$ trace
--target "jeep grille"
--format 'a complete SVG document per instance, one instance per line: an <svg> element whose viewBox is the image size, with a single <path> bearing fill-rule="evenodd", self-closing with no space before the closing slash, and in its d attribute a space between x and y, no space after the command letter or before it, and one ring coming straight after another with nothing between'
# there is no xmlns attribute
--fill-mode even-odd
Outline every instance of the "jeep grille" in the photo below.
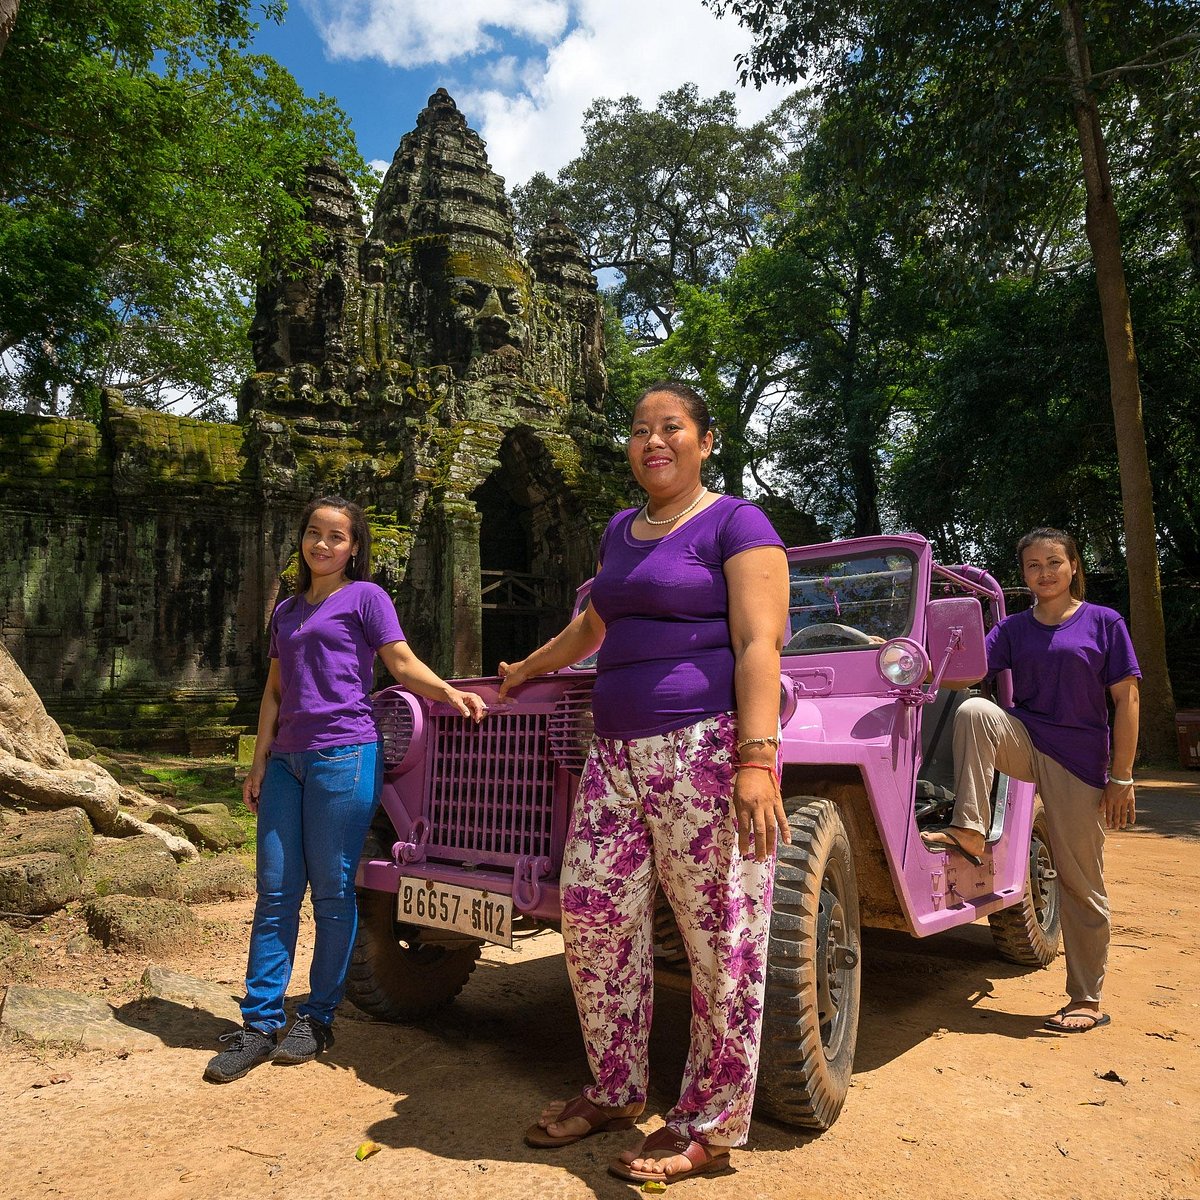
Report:
<svg viewBox="0 0 1200 1200"><path fill-rule="evenodd" d="M520 855L550 856L555 764L549 749L547 713L494 713L477 725L456 715L431 718L427 811L430 819L429 847L467 854L481 864L512 866Z"/></svg>

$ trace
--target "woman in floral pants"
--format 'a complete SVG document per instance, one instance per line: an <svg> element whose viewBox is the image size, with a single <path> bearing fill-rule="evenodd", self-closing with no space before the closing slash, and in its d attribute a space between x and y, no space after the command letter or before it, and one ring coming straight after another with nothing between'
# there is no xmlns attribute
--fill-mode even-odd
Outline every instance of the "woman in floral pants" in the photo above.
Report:
<svg viewBox="0 0 1200 1200"><path fill-rule="evenodd" d="M631 1128L645 1107L653 986L653 905L660 883L675 914L692 969L692 1038L680 1097L660 1129L611 1164L610 1171L632 1181L671 1180L727 1168L730 1149L748 1138L758 1060L776 835L789 836L778 785L779 655L788 597L786 559L778 536L757 506L707 491L700 470L712 449L711 421L704 400L688 386L666 380L649 388L635 408L628 449L632 470L650 498L645 507L616 514L605 533L589 606L558 636L518 664L501 664L505 693L533 676L565 666L599 649L593 704L596 733L584 770L563 861L561 884L566 957L594 1083L573 1100L550 1105L525 1135L533 1147L565 1146L598 1131Z"/></svg>

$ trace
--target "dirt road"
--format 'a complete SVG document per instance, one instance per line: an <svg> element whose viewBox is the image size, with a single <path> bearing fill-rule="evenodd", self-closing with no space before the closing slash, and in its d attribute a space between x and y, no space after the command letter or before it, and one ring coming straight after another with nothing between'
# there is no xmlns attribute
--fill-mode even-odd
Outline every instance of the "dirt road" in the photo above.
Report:
<svg viewBox="0 0 1200 1200"><path fill-rule="evenodd" d="M757 1121L749 1148L734 1153L735 1173L679 1184L677 1196L726 1198L927 1197L1200 1200L1200 774L1179 772L1140 788L1140 825L1109 839L1108 866L1115 920L1107 997L1112 1026L1071 1038L1041 1031L1041 1020L1062 1002L1063 964L1030 974L995 959L986 925L922 943L899 935L868 935L864 956L864 1004L853 1089L835 1128L817 1137ZM176 1015L162 1049L125 1055L40 1048L10 1039L0 1049L0 1196L116 1200L241 1197L547 1198L628 1197L631 1189L606 1175L604 1164L639 1135L607 1134L552 1153L527 1150L520 1133L546 1099L571 1095L585 1079L585 1066L557 937L543 933L511 951L490 950L461 998L437 1019L416 1027L387 1027L344 1013L332 1053L302 1067L264 1066L230 1086L206 1085L200 1075L223 1024L207 1012ZM144 960L67 953L72 927L48 923L41 933L48 962L37 982L100 994L145 1027L154 1029L153 1006L135 1005ZM251 907L244 902L199 910L208 931L197 952L165 965L238 988ZM667 992L657 1000L648 1132L673 1098L685 1053L686 999ZM368 1138L384 1148L361 1163L353 1153Z"/></svg>

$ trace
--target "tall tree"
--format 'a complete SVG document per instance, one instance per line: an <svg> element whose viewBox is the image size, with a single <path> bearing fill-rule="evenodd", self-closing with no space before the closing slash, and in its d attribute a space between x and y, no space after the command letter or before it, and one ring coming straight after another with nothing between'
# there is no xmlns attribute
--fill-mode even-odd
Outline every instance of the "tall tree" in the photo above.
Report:
<svg viewBox="0 0 1200 1200"><path fill-rule="evenodd" d="M753 32L754 44L742 67L747 80L816 78L830 88L851 90L859 103L879 103L906 117L911 138L957 169L960 181L974 192L979 215L1002 224L1013 222L1030 181L1019 169L1038 147L1053 143L1066 113L1075 119L1079 165L1087 189L1086 232L1096 269L1109 371L1110 396L1120 464L1132 630L1144 674L1142 744L1149 754L1165 758L1174 748L1174 705L1167 667L1155 523L1130 312L1100 108L1103 91L1172 67L1200 58L1200 4L1195 0L1161 0L1132 7L1110 0L1019 0L996 4L943 0L915 6L884 0L704 0L715 12L730 12Z"/></svg>
<svg viewBox="0 0 1200 1200"><path fill-rule="evenodd" d="M150 399L164 388L193 392L195 404L215 399L246 366L247 306L265 233L298 256L306 251L310 236L300 199L305 164L331 154L362 179L365 172L343 113L327 98L309 99L279 63L249 52L258 5L251 0L24 0L0 69L0 352L8 372L8 398L33 411L56 409L59 391L86 401L105 382L132 385L131 399ZM283 5L268 2L261 10L269 19L282 19Z"/></svg>
<svg viewBox="0 0 1200 1200"><path fill-rule="evenodd" d="M0 0L0 56L3 53L16 21L19 7L19 0Z"/></svg>
<svg viewBox="0 0 1200 1200"><path fill-rule="evenodd" d="M779 133L768 120L745 128L739 124L732 92L706 98L691 84L663 94L652 111L633 96L595 100L584 115L584 151L559 171L554 181L541 172L514 190L519 232L527 236L555 212L580 235L592 269L616 275L610 295L638 342L649 345L666 339L677 325L677 283L702 287L727 275L740 253L758 242L763 218L779 193L779 171L785 155Z"/></svg>

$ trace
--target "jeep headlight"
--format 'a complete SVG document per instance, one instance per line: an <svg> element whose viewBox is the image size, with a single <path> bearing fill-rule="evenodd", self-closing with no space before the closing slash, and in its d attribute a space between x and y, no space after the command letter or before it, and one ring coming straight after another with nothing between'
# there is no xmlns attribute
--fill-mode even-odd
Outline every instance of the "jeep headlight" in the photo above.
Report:
<svg viewBox="0 0 1200 1200"><path fill-rule="evenodd" d="M927 654L917 642L907 638L897 638L884 644L877 655L877 669L884 680L898 687L911 687L925 678L929 671L930 664Z"/></svg>
<svg viewBox="0 0 1200 1200"><path fill-rule="evenodd" d="M390 773L407 771L418 760L424 740L424 711L415 697L394 685L372 696L374 715L380 731L385 770Z"/></svg>

